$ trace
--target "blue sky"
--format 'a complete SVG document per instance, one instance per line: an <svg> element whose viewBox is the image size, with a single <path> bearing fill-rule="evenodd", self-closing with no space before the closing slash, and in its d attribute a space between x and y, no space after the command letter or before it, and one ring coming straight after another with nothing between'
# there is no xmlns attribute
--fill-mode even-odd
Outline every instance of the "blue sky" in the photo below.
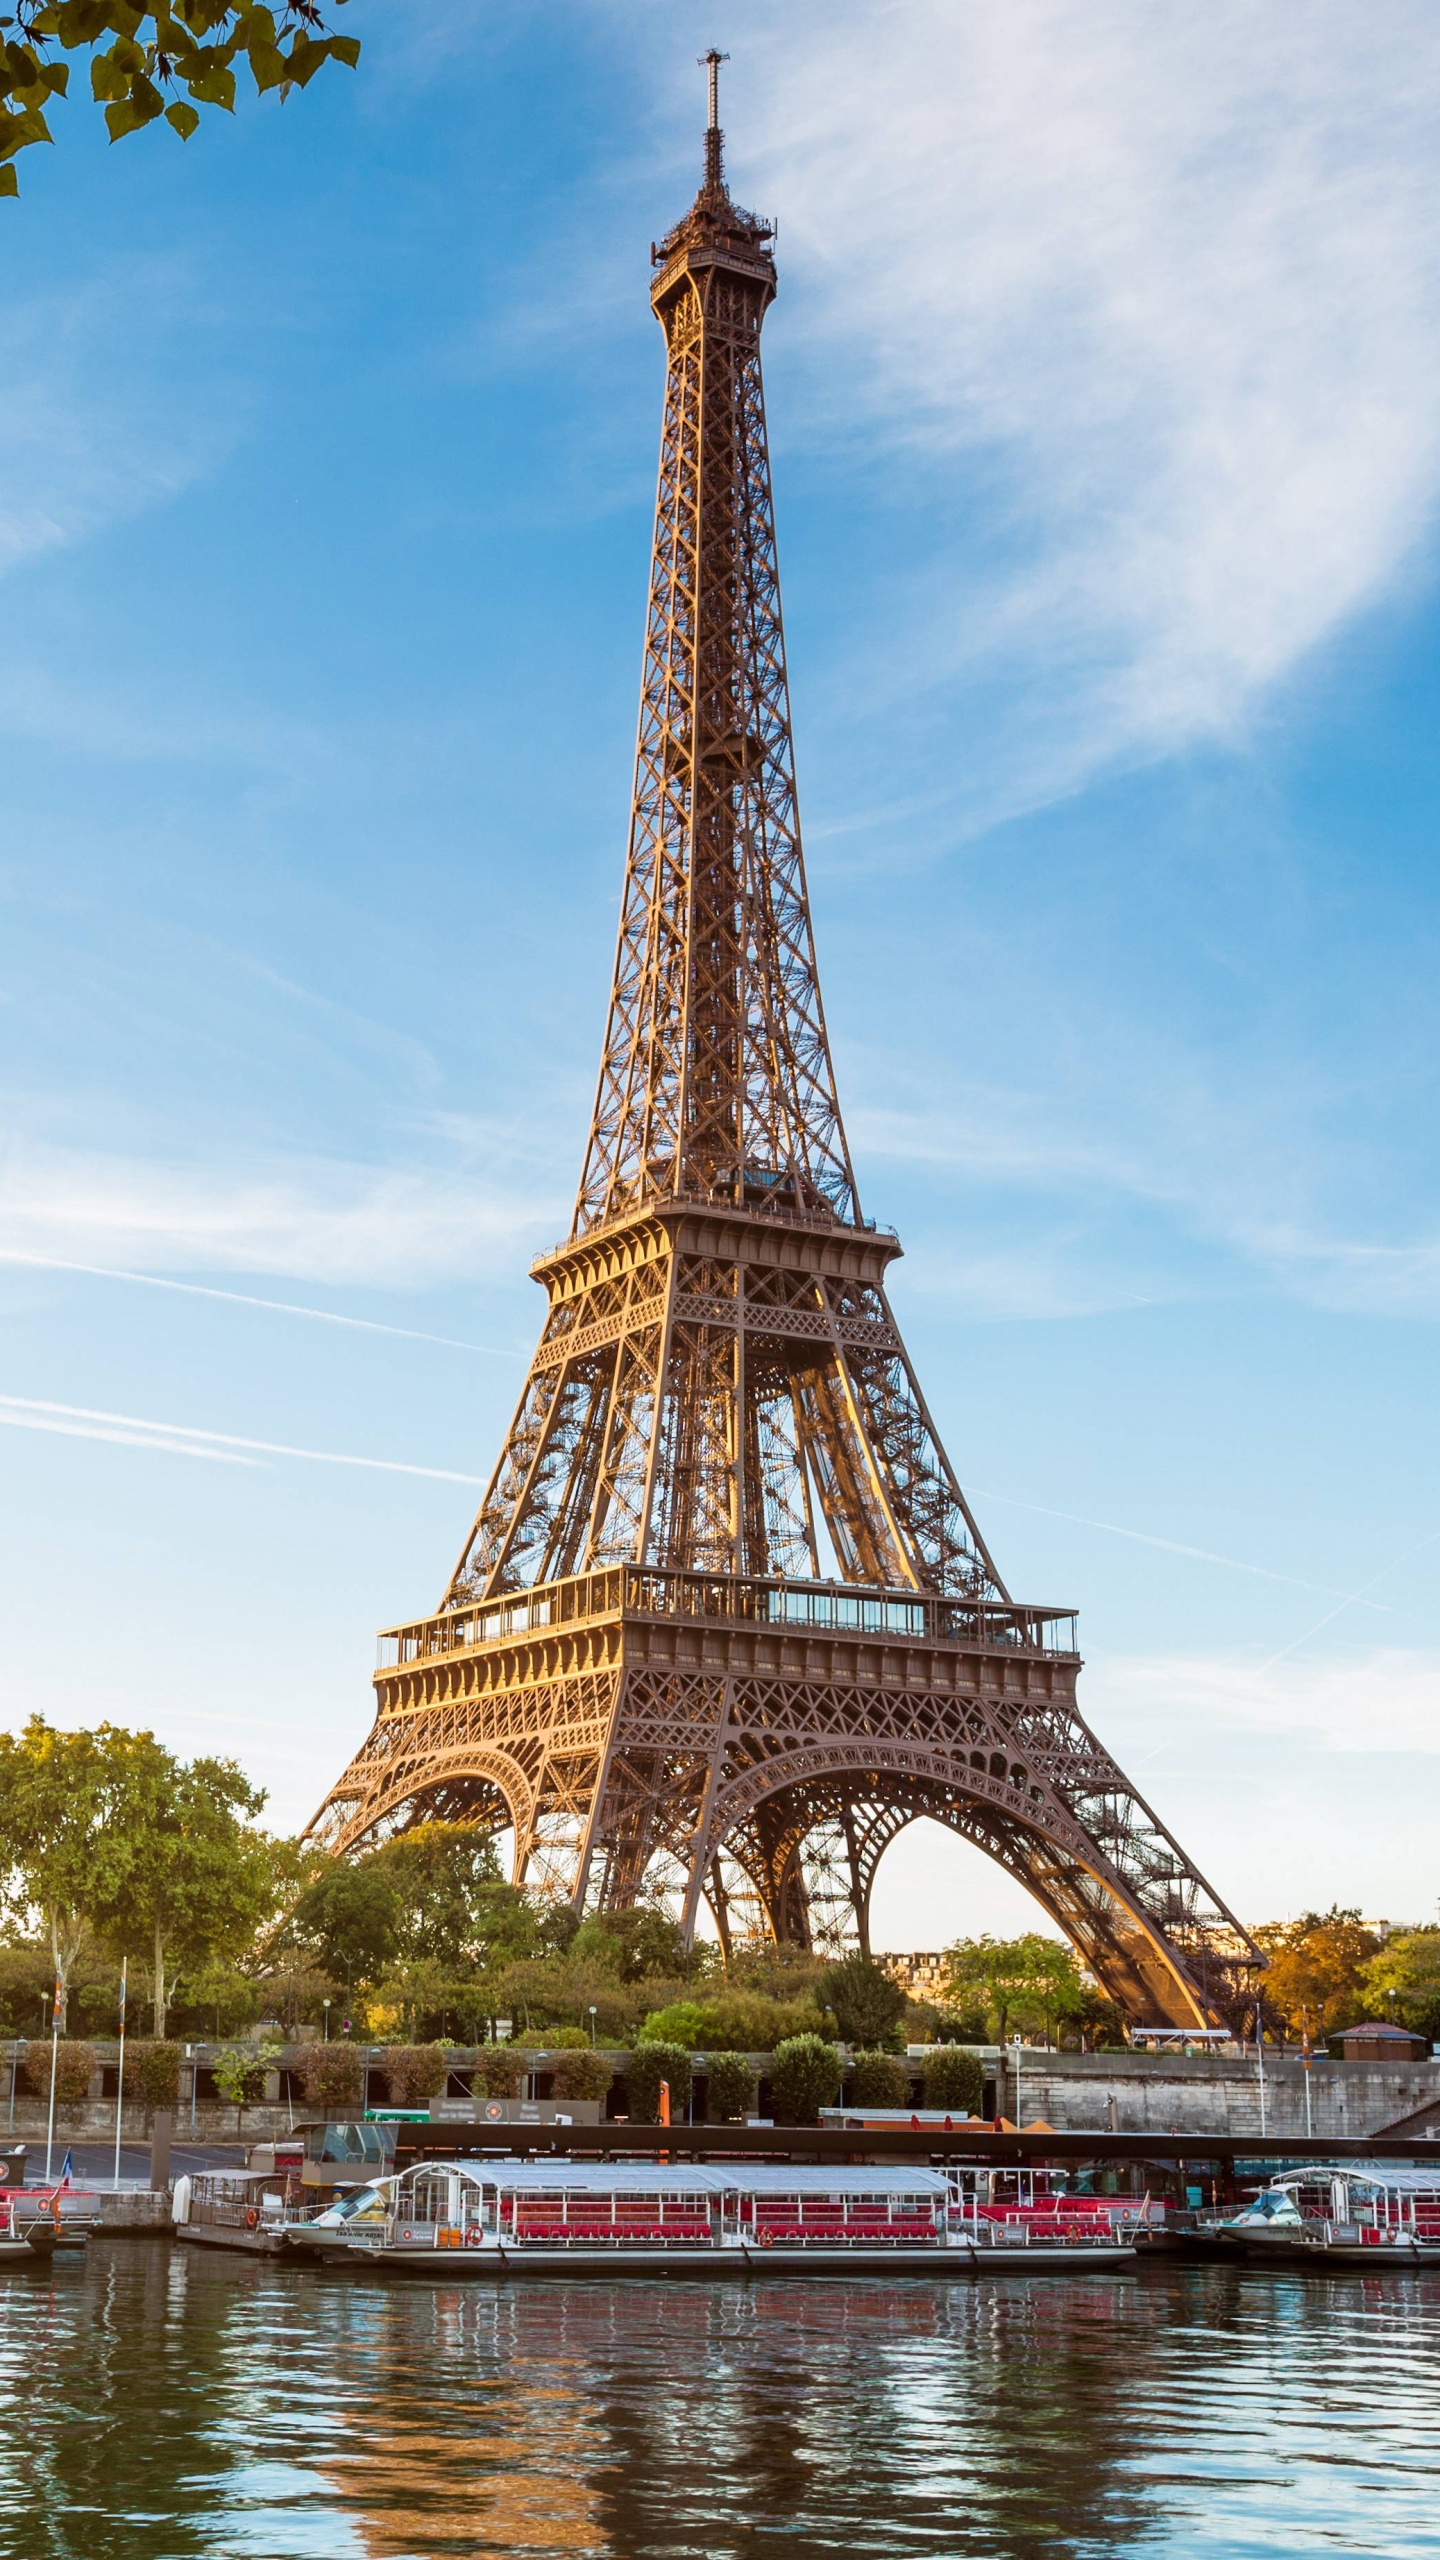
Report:
<svg viewBox="0 0 1440 2560"><path fill-rule="evenodd" d="M803 809L825 994L866 1208L902 1232L894 1300L936 1414L1012 1590L1081 1609L1087 1711L1223 1894L1253 1920L1339 1899L1391 1918L1435 1916L1439 1771L1436 1036L1440 418L1440 29L1406 0L1377 23L1320 1L1303 23L1234 4L1179 22L1138 6L745 6L514 7L350 0L363 65L180 145L152 132L109 152L77 110L7 208L1 377L0 1300L6 1715L149 1723L180 1747L232 1750L298 1824L366 1730L374 1628L435 1603L490 1465L540 1317L527 1261L566 1226L593 1089L622 860L662 366L646 249L694 192L706 43L729 48L724 107L735 192L780 219L781 286L765 349ZM911 1946L1029 1916L999 1872L926 1830L892 1850L877 1893L881 1936Z"/></svg>

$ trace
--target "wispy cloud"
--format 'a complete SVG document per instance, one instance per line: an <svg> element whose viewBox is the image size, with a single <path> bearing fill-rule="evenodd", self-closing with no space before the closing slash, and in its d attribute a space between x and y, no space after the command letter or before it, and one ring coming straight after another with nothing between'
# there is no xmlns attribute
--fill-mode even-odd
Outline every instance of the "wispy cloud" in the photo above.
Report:
<svg viewBox="0 0 1440 2560"><path fill-rule="evenodd" d="M348 1329L375 1333L508 1359L514 1356L511 1352L371 1319L191 1282L0 1248L0 1262L145 1286L335 1325Z"/></svg>
<svg viewBox="0 0 1440 2560"><path fill-rule="evenodd" d="M147 380L136 342L177 313L189 294L183 262L127 257L121 270L103 263L84 286L63 295L38 289L28 295L11 284L0 326L0 567L0 575L29 559L80 540L101 525L134 514L181 491L225 453L236 433L236 386L204 412L191 387Z"/></svg>
<svg viewBox="0 0 1440 2560"><path fill-rule="evenodd" d="M1246 1730L1305 1737L1331 1751L1440 1754L1440 1654L1389 1647L1269 1666L1223 1653L1104 1658L1091 1665L1088 1712L1104 1731L1113 1716L1162 1736L1167 1726L1214 1733L1218 1737Z"/></svg>
<svg viewBox="0 0 1440 2560"><path fill-rule="evenodd" d="M1432 531L1440 482L1440 202L1433 184L1440 26L1419 0L1396 0L1380 21L1328 0L1298 16L1235 0L1196 12L1030 0L989 12L938 0L796 0L780 15L746 0L729 12L728 117L738 184L780 217L785 280L798 288L785 325L808 340L813 430L881 453L898 491L932 492L930 570L907 584L884 651L865 617L866 685L883 658L896 689L998 678L961 792L984 815L1068 788L1094 770L1244 729L1277 681L1406 572ZM988 540L949 501L960 456L985 474ZM667 83L693 123L692 71L666 48Z"/></svg>
<svg viewBox="0 0 1440 2560"><path fill-rule="evenodd" d="M0 1424L74 1437L121 1442L167 1453L245 1463L275 1457L349 1467L479 1486L484 1479L455 1471L395 1460L303 1448L184 1425L35 1399L0 1394Z"/></svg>
<svg viewBox="0 0 1440 2560"><path fill-rule="evenodd" d="M273 1158L254 1167L169 1162L38 1146L14 1147L0 1166L0 1231L12 1255L122 1267L128 1272L252 1271L323 1283L388 1287L474 1278L513 1267L527 1239L531 1250L548 1236L560 1213L556 1202L504 1195L463 1169L403 1169L312 1158Z"/></svg>

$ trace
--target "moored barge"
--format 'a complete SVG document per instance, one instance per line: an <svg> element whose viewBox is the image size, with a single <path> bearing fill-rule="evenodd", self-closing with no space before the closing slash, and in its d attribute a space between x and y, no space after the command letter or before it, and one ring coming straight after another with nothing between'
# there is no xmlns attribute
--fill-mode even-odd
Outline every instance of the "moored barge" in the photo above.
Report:
<svg viewBox="0 0 1440 2560"><path fill-rule="evenodd" d="M936 2273L1112 2267L1134 2262L1134 2243L1085 2218L1039 2230L980 2211L972 2187L940 2170L902 2164L821 2167L763 2164L595 2163L482 2158L421 2164L357 2192L306 2223L284 2225L282 2245L333 2265L458 2276L573 2275Z"/></svg>

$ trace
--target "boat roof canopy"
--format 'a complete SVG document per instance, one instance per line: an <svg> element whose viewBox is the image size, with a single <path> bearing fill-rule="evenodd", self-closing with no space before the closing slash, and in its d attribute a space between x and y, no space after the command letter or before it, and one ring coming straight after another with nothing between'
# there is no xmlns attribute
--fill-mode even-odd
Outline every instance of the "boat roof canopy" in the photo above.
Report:
<svg viewBox="0 0 1440 2560"><path fill-rule="evenodd" d="M800 2196L869 2194L944 2197L948 2190L943 2173L910 2164L860 2164L833 2167L738 2163L731 2167L634 2161L594 2163L566 2160L480 2159L449 2162L433 2160L416 2164L406 2175L436 2174L452 2167L472 2183L512 2190L547 2193L571 2191L612 2194L724 2194L736 2192Z"/></svg>

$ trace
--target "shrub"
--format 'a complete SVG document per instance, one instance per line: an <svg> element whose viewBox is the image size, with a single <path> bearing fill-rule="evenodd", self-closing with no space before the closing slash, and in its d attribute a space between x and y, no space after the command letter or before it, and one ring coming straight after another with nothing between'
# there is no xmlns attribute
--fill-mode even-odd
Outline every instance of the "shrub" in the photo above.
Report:
<svg viewBox="0 0 1440 2560"><path fill-rule="evenodd" d="M573 2050L562 2055L555 2067L553 2078L555 2100L603 2100L609 2092L613 2076L612 2064L600 2052Z"/></svg>
<svg viewBox="0 0 1440 2560"><path fill-rule="evenodd" d="M534 2066L534 2056L527 2050L505 2044L488 2049L484 2059L471 2076L471 2093L476 2098L514 2098L521 2094L524 2081Z"/></svg>
<svg viewBox="0 0 1440 2560"><path fill-rule="evenodd" d="M840 2035L853 2046L876 2048L891 2043L907 2006L905 1991L879 1966L857 1951L825 1973L820 1993L835 2018Z"/></svg>
<svg viewBox="0 0 1440 2560"><path fill-rule="evenodd" d="M127 2098L135 2098L151 2109L174 2108L179 2098L182 2055L179 2043L139 2040L127 2043L124 2068L124 2093Z"/></svg>
<svg viewBox="0 0 1440 2560"><path fill-rule="evenodd" d="M297 2066L306 2103L323 2109L353 2107L361 2102L364 2079L364 2059L359 2047L344 2042L311 2044L302 2049Z"/></svg>
<svg viewBox="0 0 1440 2560"><path fill-rule="evenodd" d="M756 2074L744 2054L721 2052L708 2057L707 2120L713 2122L732 2122L744 2117L753 2103Z"/></svg>
<svg viewBox="0 0 1440 2560"><path fill-rule="evenodd" d="M704 2035L708 2014L706 2005L693 2001L683 2001L649 2013L638 2030L637 2042L641 2044L656 2043L679 2045L692 2051L698 2048Z"/></svg>
<svg viewBox="0 0 1440 2560"><path fill-rule="evenodd" d="M236 2045L225 2049L216 2057L212 2066L214 2079L222 2097L236 2107L238 2132L245 2106L257 2103L264 2095L266 2077L278 2058L281 2048L273 2046L258 2049Z"/></svg>
<svg viewBox="0 0 1440 2560"><path fill-rule="evenodd" d="M403 2107L427 2102L445 2089L449 2072L447 2052L438 2044L399 2046L387 2050L383 2058L393 2104Z"/></svg>
<svg viewBox="0 0 1440 2560"><path fill-rule="evenodd" d="M64 2039L59 2042L56 2055L55 2090L57 2109L80 2105L86 2097L97 2064L94 2049L88 2042ZM48 2101L51 2075L51 2045L31 2043L27 2052L24 2067L26 2081L33 2092Z"/></svg>
<svg viewBox="0 0 1440 2560"><path fill-rule="evenodd" d="M693 2068L690 2053L678 2046L654 2042L638 2047L631 2057L626 2072L628 2114L633 2121L651 2123L658 2121L660 2081L668 2082L672 2120L682 2116L690 2100L693 2084Z"/></svg>
<svg viewBox="0 0 1440 2560"><path fill-rule="evenodd" d="M962 2109L968 2114L979 2114L983 2102L984 2066L980 2056L959 2046L942 2046L932 2051L923 2063L923 2084L927 2108Z"/></svg>
<svg viewBox="0 0 1440 2560"><path fill-rule="evenodd" d="M843 2076L843 2059L837 2047L810 2033L787 2039L775 2048L770 2077L777 2122L792 2124L814 2124L821 2106L832 2103L840 2092Z"/></svg>
<svg viewBox="0 0 1440 2560"><path fill-rule="evenodd" d="M545 2049L553 2052L584 2049L589 2049L590 2041L588 2033L577 2025L558 2025L545 2029Z"/></svg>
<svg viewBox="0 0 1440 2560"><path fill-rule="evenodd" d="M860 2051L855 2053L850 2074L849 2098L854 2105L890 2109L904 2108L912 2103L910 2074L904 2061L896 2055L879 2051Z"/></svg>

